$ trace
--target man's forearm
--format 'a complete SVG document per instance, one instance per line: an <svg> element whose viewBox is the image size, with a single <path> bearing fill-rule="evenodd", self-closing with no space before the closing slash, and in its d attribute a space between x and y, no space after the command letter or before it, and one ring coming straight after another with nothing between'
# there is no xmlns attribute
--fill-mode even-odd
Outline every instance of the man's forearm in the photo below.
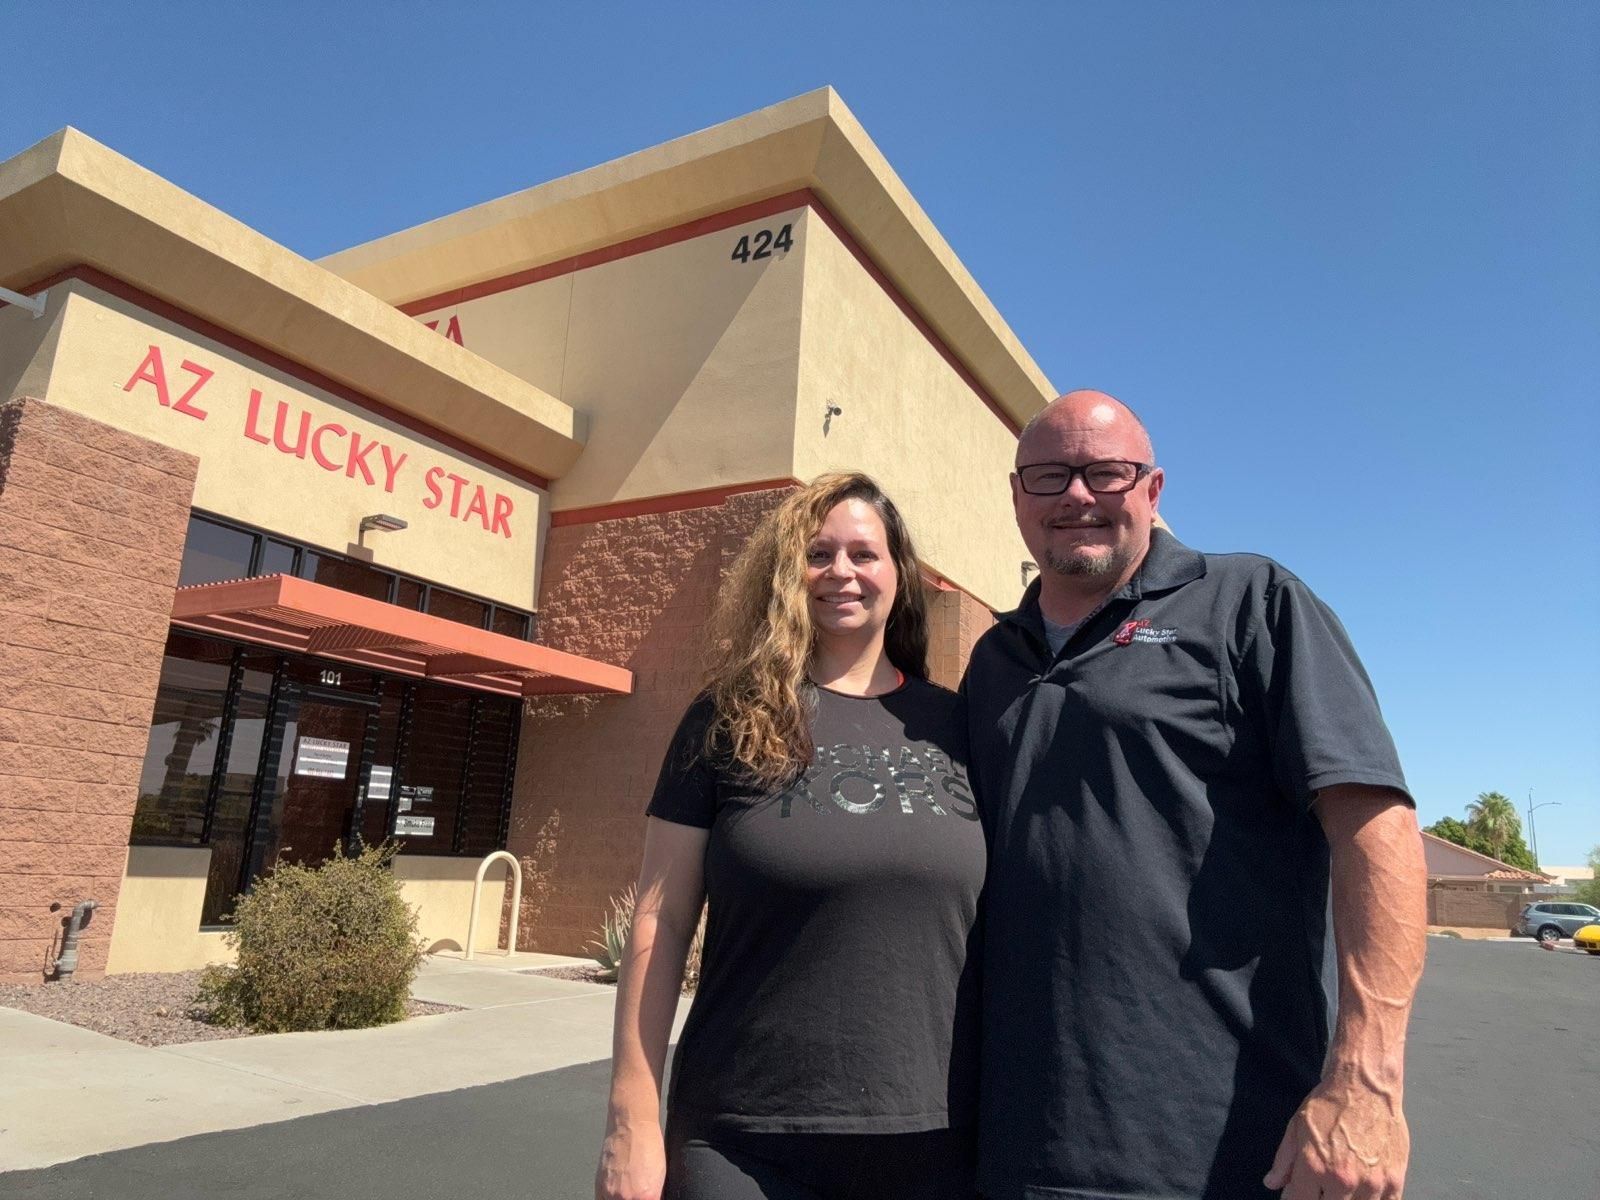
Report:
<svg viewBox="0 0 1600 1200"><path fill-rule="evenodd" d="M1330 844L1334 930L1338 965L1338 1015L1325 1075L1326 1081L1344 1080L1398 1095L1403 1090L1405 1034L1412 1002L1423 967L1426 942L1426 870L1414 810L1393 793L1374 788L1349 786L1327 789L1318 797L1317 810Z"/></svg>

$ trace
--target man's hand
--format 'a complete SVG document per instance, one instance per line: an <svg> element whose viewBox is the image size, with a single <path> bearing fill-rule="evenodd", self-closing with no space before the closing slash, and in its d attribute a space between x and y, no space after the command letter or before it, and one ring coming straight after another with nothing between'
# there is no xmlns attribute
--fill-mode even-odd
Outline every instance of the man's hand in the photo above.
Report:
<svg viewBox="0 0 1600 1200"><path fill-rule="evenodd" d="M595 1192L596 1200L660 1200L665 1183L666 1161L663 1140L659 1126L650 1121L648 1128L641 1131L627 1125L613 1126L604 1139L596 1175Z"/></svg>
<svg viewBox="0 0 1600 1200"><path fill-rule="evenodd" d="M1425 956L1425 865L1413 810L1400 794L1375 787L1340 785L1319 792L1315 807L1330 847L1334 928L1339 980L1339 1012L1323 1077L1291 1120L1264 1184L1269 1188L1283 1188L1283 1200L1401 1200L1411 1141L1402 1110L1406 1023Z"/></svg>
<svg viewBox="0 0 1600 1200"><path fill-rule="evenodd" d="M1328 1080L1313 1090L1291 1121L1264 1182L1268 1188L1283 1188L1283 1200L1401 1200L1410 1149L1409 1131L1402 1112L1400 1097L1358 1080Z"/></svg>

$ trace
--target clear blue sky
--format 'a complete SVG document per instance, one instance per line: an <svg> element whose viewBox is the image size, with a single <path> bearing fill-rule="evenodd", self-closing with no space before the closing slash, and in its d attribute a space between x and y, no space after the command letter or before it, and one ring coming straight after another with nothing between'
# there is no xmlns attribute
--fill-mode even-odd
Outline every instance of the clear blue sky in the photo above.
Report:
<svg viewBox="0 0 1600 1200"><path fill-rule="evenodd" d="M1055 384L1105 388L1136 406L1153 430L1169 481L1163 509L1185 539L1206 550L1259 550L1285 561L1340 611L1375 678L1425 821L1456 813L1484 789L1536 802L1542 860L1575 864L1600 840L1600 403L1600 6L1583 0L1414 3L1106 3L1094 4L330 4L106 6L0 2L0 37L8 50L0 157L70 123L296 250L313 257L690 132L827 83L836 87Z"/></svg>

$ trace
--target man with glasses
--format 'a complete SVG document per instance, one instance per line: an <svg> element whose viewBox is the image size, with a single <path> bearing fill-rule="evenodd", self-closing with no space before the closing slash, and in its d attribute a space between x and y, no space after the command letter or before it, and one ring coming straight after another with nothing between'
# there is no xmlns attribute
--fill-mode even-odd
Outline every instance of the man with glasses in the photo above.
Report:
<svg viewBox="0 0 1600 1200"><path fill-rule="evenodd" d="M1336 617L1287 569L1256 555L1200 555L1155 524L1164 479L1145 429L1129 409L1101 392L1074 392L1053 402L1022 431L1011 484L1018 527L1041 572L1021 602L977 643L964 684L972 742L970 768L992 845L986 905L980 1187L990 1199L1249 1200L1281 1193L1289 1200L1393 1200L1401 1195L1410 1142L1402 1110L1404 1029L1425 951L1425 868L1411 799L1369 681ZM1234 470L1241 487L1264 482Z"/></svg>

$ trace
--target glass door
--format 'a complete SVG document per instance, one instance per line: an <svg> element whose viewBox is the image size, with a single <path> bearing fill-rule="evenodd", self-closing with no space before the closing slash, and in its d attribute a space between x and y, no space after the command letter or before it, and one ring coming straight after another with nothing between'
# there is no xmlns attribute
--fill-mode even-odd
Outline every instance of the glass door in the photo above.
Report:
<svg viewBox="0 0 1600 1200"><path fill-rule="evenodd" d="M365 760L372 754L378 715L377 700L291 685L282 711L276 770L264 782L271 801L263 797L252 842L247 880L256 878L279 862L314 865L332 857L336 846L350 846L360 825Z"/></svg>

